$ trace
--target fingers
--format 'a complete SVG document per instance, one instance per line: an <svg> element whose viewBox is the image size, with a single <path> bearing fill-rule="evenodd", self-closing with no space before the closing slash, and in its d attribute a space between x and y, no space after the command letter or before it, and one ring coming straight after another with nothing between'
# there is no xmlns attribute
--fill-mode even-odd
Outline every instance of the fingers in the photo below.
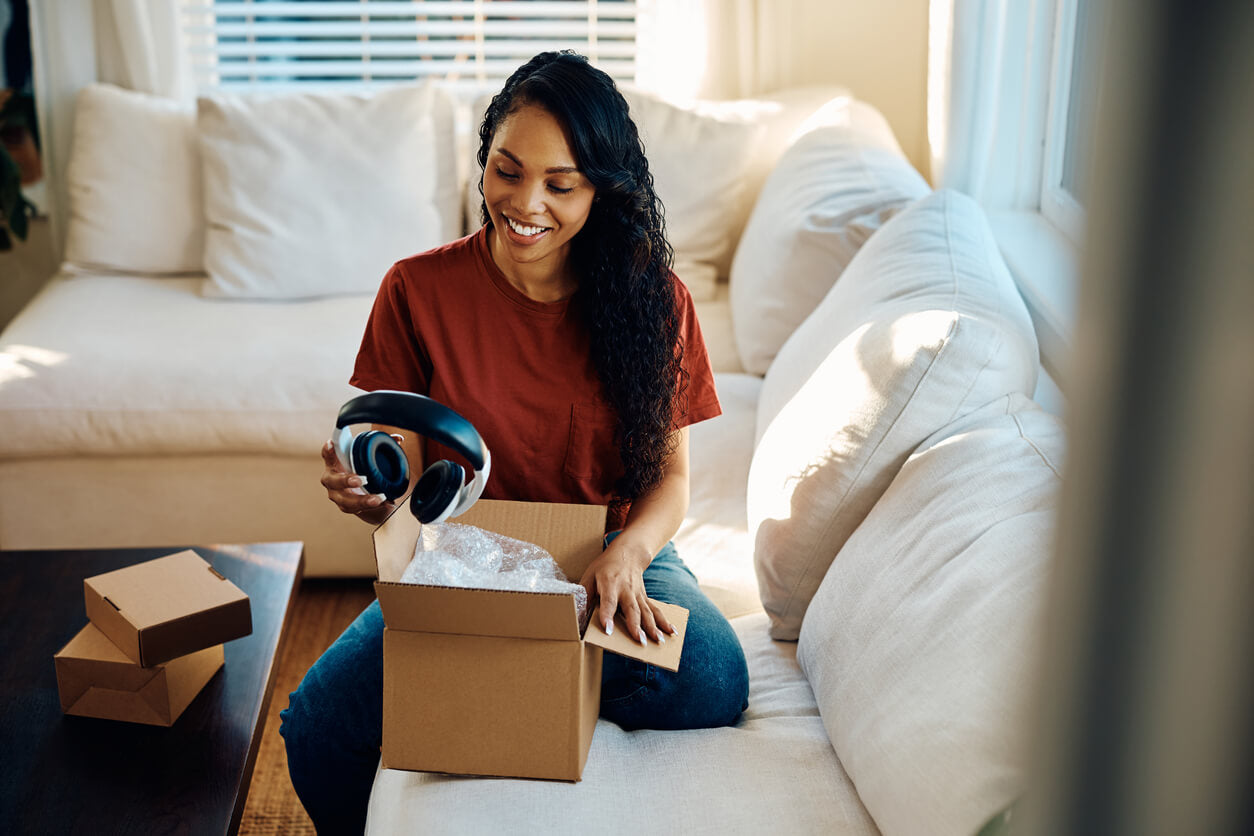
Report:
<svg viewBox="0 0 1254 836"><path fill-rule="evenodd" d="M641 628L644 634L650 638L655 642L660 644L665 642L665 638L662 632L657 625L654 611L646 596L642 596L643 600L642 604L639 608L640 614Z"/></svg>
<svg viewBox="0 0 1254 836"><path fill-rule="evenodd" d="M337 505L341 511L347 514L356 514L380 507L386 502L386 497L380 494L368 494L364 487L366 480L359 475L346 472L336 456L330 441L322 447L321 452L325 467L320 480L328 494L328 498Z"/></svg>
<svg viewBox="0 0 1254 836"><path fill-rule="evenodd" d="M653 601L649 599L648 604L649 609L653 615L658 630L665 634L673 636L677 635L677 629L669 620L661 608Z"/></svg>
<svg viewBox="0 0 1254 836"><path fill-rule="evenodd" d="M321 450L322 460L328 467L339 470L343 469L334 450L332 441L328 440L324 444Z"/></svg>
<svg viewBox="0 0 1254 836"><path fill-rule="evenodd" d="M607 635L612 635L613 631L613 617L618 608L618 602L616 592L608 590L603 590L598 612L598 621Z"/></svg>

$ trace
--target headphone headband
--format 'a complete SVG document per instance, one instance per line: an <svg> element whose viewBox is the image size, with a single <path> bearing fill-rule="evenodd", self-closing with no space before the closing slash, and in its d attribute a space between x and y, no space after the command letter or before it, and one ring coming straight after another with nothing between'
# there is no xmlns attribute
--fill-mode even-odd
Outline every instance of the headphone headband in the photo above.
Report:
<svg viewBox="0 0 1254 836"><path fill-rule="evenodd" d="M383 424L417 431L462 455L477 472L483 470L488 459L487 447L471 423L452 409L428 397L414 393L391 390L378 390L354 398L343 405L338 414L336 428L343 428L351 424Z"/></svg>

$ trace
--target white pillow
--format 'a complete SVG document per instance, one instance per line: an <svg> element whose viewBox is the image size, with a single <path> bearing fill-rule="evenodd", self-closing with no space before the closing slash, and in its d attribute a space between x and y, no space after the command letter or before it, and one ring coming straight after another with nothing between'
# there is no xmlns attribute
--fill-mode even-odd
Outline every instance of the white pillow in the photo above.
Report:
<svg viewBox="0 0 1254 836"><path fill-rule="evenodd" d="M764 126L745 119L716 118L663 101L658 97L631 89L622 89L632 117L643 140L655 190L664 207L668 239L674 251L676 264L717 264L728 260L742 214L749 200L743 175L755 154ZM478 187L483 172L478 163L478 130L492 96L478 98L473 108L471 162L465 209L469 230L481 226L482 197Z"/></svg>
<svg viewBox="0 0 1254 836"><path fill-rule="evenodd" d="M1035 676L1041 608L1047 584L1065 436L1059 421L1022 396L1009 396L941 430L919 448L839 554L815 596L801 630L797 657L811 684L826 729L863 802L884 834L972 834L1025 790L1025 702Z"/></svg>
<svg viewBox="0 0 1254 836"><path fill-rule="evenodd" d="M817 305L868 237L899 209L930 192L929 186L903 156L892 139L846 126L831 126L810 131L785 152L766 181L738 245L731 272L730 293L734 332L743 367L752 374L764 374L785 340Z"/></svg>
<svg viewBox="0 0 1254 836"><path fill-rule="evenodd" d="M899 213L867 242L819 305L783 346L765 377L758 407L758 442L750 468L747 507L760 591L775 639L796 639L805 609L837 552L873 506L911 452L940 427L1009 392L1033 392L1039 352L1030 320L977 203L955 192L939 190Z"/></svg>
<svg viewBox="0 0 1254 836"><path fill-rule="evenodd" d="M89 84L78 93L71 154L67 167L69 211L65 259L71 264L91 269L150 274L200 273L203 269L204 237L200 161L195 132L195 112L190 104L101 84Z"/></svg>
<svg viewBox="0 0 1254 836"><path fill-rule="evenodd" d="M457 238L461 233L454 157L452 105L446 94L431 82L364 95L326 93L226 96L199 99L197 123L203 160L207 233L204 265L209 276L202 289L206 296L287 299L374 292L386 271L397 260Z"/></svg>
<svg viewBox="0 0 1254 836"><path fill-rule="evenodd" d="M745 189L744 173L750 166L764 127L751 122L719 120L634 90L623 91L642 139L656 190L665 210L667 232L677 260L716 264L730 255L739 217L750 198Z"/></svg>

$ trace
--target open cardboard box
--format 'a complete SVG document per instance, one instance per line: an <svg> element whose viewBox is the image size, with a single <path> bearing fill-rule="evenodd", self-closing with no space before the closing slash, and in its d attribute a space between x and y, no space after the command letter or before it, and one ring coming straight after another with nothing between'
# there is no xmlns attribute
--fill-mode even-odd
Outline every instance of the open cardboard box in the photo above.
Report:
<svg viewBox="0 0 1254 836"><path fill-rule="evenodd" d="M386 768L479 775L579 781L586 761L599 710L603 648L671 670L678 668L688 613L682 607L661 604L678 632L664 644L641 645L629 637L621 622L609 637L596 625L581 633L574 594L471 589L400 583L399 579L414 554L422 528L404 503L374 533L377 572L376 591L385 624L383 643L384 671L382 764ZM546 548L570 579L578 580L589 563L600 553L607 509L603 506L482 500L453 522L476 526Z"/></svg>

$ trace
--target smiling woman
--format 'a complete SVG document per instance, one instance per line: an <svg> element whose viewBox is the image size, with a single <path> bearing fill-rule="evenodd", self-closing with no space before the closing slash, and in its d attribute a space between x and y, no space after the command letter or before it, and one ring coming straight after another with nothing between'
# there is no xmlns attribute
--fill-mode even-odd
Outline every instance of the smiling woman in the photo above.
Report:
<svg viewBox="0 0 1254 836"><path fill-rule="evenodd" d="M642 143L625 101L609 76L574 53L540 53L513 74L488 108L479 134L483 228L463 239L397 262L382 281L350 381L361 389L417 392L447 405L472 423L492 453L493 467L483 498L609 506L605 546L580 578L594 607L590 628L612 633L616 613L633 642L661 644L677 632L657 602L676 603L690 612L684 638L684 664L677 673L611 654L602 662L601 715L628 730L704 728L733 724L747 706L748 677L743 650L725 618L702 591L670 541L684 518L689 502L688 427L722 412L691 297L671 269L672 254ZM382 740L382 615L376 601L312 667L282 716L293 785L320 831L361 831ZM322 484L339 510L377 524L396 506L387 497L364 495L362 477L346 472L327 449ZM455 452L427 439L406 448L426 461L460 459Z"/></svg>

